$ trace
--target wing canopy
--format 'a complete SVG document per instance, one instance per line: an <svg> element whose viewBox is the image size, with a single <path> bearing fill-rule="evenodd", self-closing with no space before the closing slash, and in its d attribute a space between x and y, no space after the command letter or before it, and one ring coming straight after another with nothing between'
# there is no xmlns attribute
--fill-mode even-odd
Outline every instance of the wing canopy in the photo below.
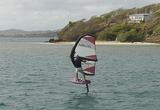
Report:
<svg viewBox="0 0 160 110"><path fill-rule="evenodd" d="M94 75L95 73L95 65L96 61L98 61L96 54L96 48L95 41L95 37L90 35L84 35L80 37L79 37L72 49L71 53L70 57L71 55L71 60L74 66L75 66L74 59L74 57L78 55L79 56L84 60L89 60L86 62L82 62L82 67L86 75Z"/></svg>

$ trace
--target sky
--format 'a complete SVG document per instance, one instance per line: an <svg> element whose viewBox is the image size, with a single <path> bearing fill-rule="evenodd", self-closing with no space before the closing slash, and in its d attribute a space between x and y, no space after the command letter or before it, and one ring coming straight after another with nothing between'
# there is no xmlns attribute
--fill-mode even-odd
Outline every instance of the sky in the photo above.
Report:
<svg viewBox="0 0 160 110"><path fill-rule="evenodd" d="M135 7L140 8L147 5L153 4L160 3L160 0L0 0L0 30L17 29L25 30L26 31L47 30L55 30L64 28L69 22L70 21L74 22L80 20L84 18L88 20L93 16L99 16L105 13L106 13L110 12L119 8L130 9Z"/></svg>

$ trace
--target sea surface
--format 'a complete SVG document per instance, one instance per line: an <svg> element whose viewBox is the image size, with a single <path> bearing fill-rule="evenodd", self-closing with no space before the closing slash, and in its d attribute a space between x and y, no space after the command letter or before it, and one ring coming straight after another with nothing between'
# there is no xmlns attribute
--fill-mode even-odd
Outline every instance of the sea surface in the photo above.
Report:
<svg viewBox="0 0 160 110"><path fill-rule="evenodd" d="M71 83L68 79L75 77L75 69L71 62L69 55L73 45L56 44L52 44L44 42L50 39L48 38L6 38L2 37L4 38L0 38L0 110L160 110L160 46L134 45L99 45L96 47L97 51L98 62L96 64L96 72L95 76L87 76L87 79L91 80L89 87L90 92L88 93L85 85L80 85ZM80 73L79 75L81 78L82 76Z"/></svg>

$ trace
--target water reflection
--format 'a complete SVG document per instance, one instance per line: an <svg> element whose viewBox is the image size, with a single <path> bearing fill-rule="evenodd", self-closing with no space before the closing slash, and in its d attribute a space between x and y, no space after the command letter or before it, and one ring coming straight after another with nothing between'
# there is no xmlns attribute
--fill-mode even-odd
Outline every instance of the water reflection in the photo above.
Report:
<svg viewBox="0 0 160 110"><path fill-rule="evenodd" d="M67 103L71 103L70 104L66 104L69 106L65 109L70 110L76 110L74 109L79 110L98 110L98 108L96 108L97 103L98 105L98 100L97 102L95 97L97 97L89 93L83 93L81 94L75 94L75 95L70 98L72 99L69 99Z"/></svg>

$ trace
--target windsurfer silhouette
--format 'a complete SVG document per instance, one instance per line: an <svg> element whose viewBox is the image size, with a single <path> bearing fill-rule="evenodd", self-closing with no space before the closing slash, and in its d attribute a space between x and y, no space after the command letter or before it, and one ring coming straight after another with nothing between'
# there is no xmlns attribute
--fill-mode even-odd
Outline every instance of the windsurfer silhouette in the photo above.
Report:
<svg viewBox="0 0 160 110"><path fill-rule="evenodd" d="M75 55L74 63L75 61L76 73L76 81L78 81L78 72L81 72L83 75L84 82L86 82L85 75L85 74L82 68L81 63L81 62L85 62L87 61L83 61L82 58L81 58L77 55L76 57Z"/></svg>

